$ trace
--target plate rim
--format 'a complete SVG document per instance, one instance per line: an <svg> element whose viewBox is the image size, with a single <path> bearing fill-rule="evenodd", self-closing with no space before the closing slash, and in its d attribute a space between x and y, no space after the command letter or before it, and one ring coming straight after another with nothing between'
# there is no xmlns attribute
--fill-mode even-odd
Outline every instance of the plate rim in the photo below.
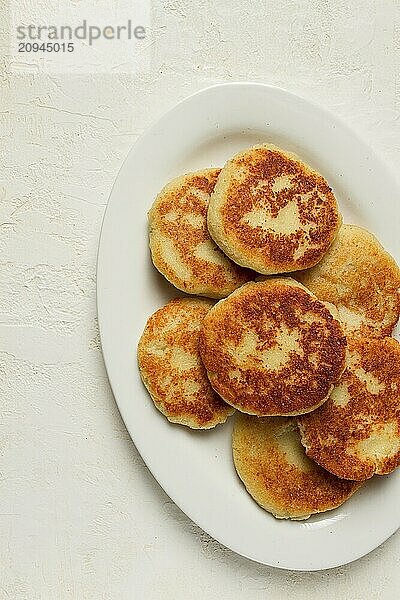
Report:
<svg viewBox="0 0 400 600"><path fill-rule="evenodd" d="M199 96L206 95L216 89L249 87L263 89L269 92L282 94L297 102L307 105L321 114L325 114L330 121L347 134L356 139L368 152L379 165L380 169L392 180L396 187L399 187L400 179L394 169L382 158L381 154L372 147L361 134L353 129L348 123L337 116L329 109L313 100L282 87L261 82L247 81L234 81L214 84L200 89L190 94L177 102L152 121L148 127L140 134L130 148L118 171L110 191L103 215L99 235L96 260L96 308L103 360L105 369L116 406L132 442L142 458L149 472L153 478L179 509L194 523L211 537L230 550L243 557L256 563L283 570L302 572L314 572L328 570L350 564L372 552L393 536L400 527L400 522L396 523L389 531L382 534L377 541L367 544L367 548L355 553L353 557L348 560L323 564L319 567L307 568L269 562L251 556L230 542L226 542L202 524L202 519L192 517L189 510L184 509L164 478L157 475L153 472L152 460L148 458L146 451L137 442L128 425L129 418L114 392L113 378L109 369L107 353L103 345L103 320L100 296L101 292L102 271L101 264L104 242L104 231L109 214L113 196L120 176L131 156L146 137L151 134L184 105L189 103Z"/></svg>

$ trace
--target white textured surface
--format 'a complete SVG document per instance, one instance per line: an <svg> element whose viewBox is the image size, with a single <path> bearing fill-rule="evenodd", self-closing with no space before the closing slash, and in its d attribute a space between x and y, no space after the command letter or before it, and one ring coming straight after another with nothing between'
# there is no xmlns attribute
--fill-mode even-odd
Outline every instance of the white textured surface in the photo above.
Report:
<svg viewBox="0 0 400 600"><path fill-rule="evenodd" d="M102 361L96 321L95 292L95 260L102 215L112 183L123 160L137 135L176 101L208 84L232 80L253 80L277 84L311 98L331 108L372 143L396 169L400 155L400 3L396 0L323 0L241 1L172 0L152 2L151 66L147 75L15 75L7 57L1 59L1 132L5 137L0 196L0 392L3 404L0 425L0 599L99 599L178 600L210 598L261 599L394 599L400 587L400 536L396 535L368 557L340 569L312 574L278 571L249 562L223 548L196 527L170 501L150 476L124 429L109 388ZM6 47L7 14L5 10L1 33ZM94 11L95 0L85 2Z"/></svg>

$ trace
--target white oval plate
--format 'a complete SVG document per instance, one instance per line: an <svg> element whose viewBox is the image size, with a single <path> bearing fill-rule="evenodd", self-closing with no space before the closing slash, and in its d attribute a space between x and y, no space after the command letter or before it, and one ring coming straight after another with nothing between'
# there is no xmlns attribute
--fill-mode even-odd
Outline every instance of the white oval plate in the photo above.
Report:
<svg viewBox="0 0 400 600"><path fill-rule="evenodd" d="M129 154L116 180L104 218L98 257L97 284L99 325L106 368L117 403L128 430L144 460L154 476L174 502L200 527L227 547L244 556L271 566L299 570L317 570L343 565L368 553L389 537L400 526L400 473L372 479L351 499L340 508L302 522L278 521L259 507L246 492L235 473L231 456L231 422L207 432L196 432L168 422L155 408L141 383L136 363L136 346L147 319L153 312L179 293L162 279L152 266L148 249L146 214L156 194L168 180L184 172L222 164L237 151L259 142L271 142L297 153L325 176L337 195L346 221L365 226L375 233L397 260L400 254L397 205L400 194L399 184L371 149L334 116L315 104L278 88L253 83L236 83L216 86L204 90L181 102L160 119L135 145Z"/></svg>

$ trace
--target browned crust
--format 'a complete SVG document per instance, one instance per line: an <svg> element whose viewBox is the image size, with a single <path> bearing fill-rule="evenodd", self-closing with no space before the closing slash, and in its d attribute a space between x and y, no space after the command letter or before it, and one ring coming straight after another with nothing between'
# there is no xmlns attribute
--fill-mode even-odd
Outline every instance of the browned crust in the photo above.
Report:
<svg viewBox="0 0 400 600"><path fill-rule="evenodd" d="M300 281L322 300L332 302L340 310L343 323L348 333L362 337L384 337L391 334L400 316L400 270L394 260L383 248L375 236L361 227L346 224L341 227L336 238L329 251L317 266L304 272L295 273L294 277ZM352 312L363 321L358 327L351 326L341 308Z"/></svg>
<svg viewBox="0 0 400 600"><path fill-rule="evenodd" d="M342 504L360 487L360 483L343 480L331 474L306 457L300 443L300 436L294 420L283 418L259 418L237 413L232 440L234 464L238 474L250 494L258 504L279 518L306 518L310 515L335 508ZM293 452L298 453L302 468L297 464L293 464L279 445L279 440L288 430L292 430L295 437L292 446Z"/></svg>
<svg viewBox="0 0 400 600"><path fill-rule="evenodd" d="M179 423L194 428L209 428L226 421L227 417L233 413L233 409L222 401L212 388L209 382L198 352L198 343L200 324L213 304L210 300L190 298L178 298L173 300L150 317L138 345L138 361L142 379L158 409L172 422ZM178 369L173 361L173 351L182 351L191 358L192 367L185 370ZM194 383L198 389L191 393L190 386Z"/></svg>
<svg viewBox="0 0 400 600"><path fill-rule="evenodd" d="M360 455L356 449L358 444L372 435L382 435L384 441L386 424L393 424L396 438L400 439L400 344L392 338L349 341L350 358L348 366L340 381L340 385L346 387L350 399L346 405L338 405L330 398L324 405L314 412L299 418L299 423L302 434L302 441L306 448L307 455L331 472L345 479L364 480L375 474L388 474L400 465L400 450L391 456L379 457ZM360 380L364 371L372 376L383 386L379 393L372 393L365 382Z"/></svg>
<svg viewBox="0 0 400 600"><path fill-rule="evenodd" d="M261 146L251 149L233 158L228 164L233 173L223 191L224 199L219 215L222 221L225 243L233 248L232 254L228 252L229 256L241 264L255 269L263 273L281 273L309 268L319 262L333 241L341 221L335 197L325 179L294 156L273 147ZM293 233L285 234L250 226L244 219L245 215L255 209L262 208L272 217L276 217L281 209L293 201L297 206L302 227ZM274 193L272 186L275 178L290 175L292 180L289 188ZM304 254L296 259L296 253L301 246L305 248ZM236 169L240 176L236 177L232 169ZM258 188L262 181L262 189ZM309 224L312 228L307 232Z"/></svg>
<svg viewBox="0 0 400 600"><path fill-rule="evenodd" d="M312 410L325 400L344 370L346 341L339 323L324 305L303 288L291 280L271 278L261 282L247 284L219 303L205 316L200 336L200 353L212 385L225 401L243 412L260 416L300 414ZM303 354L291 352L285 365L278 370L272 370L260 360L260 353L276 346L277 330L282 329L299 332L299 341ZM249 330L256 333L258 340L256 349L246 362L238 361L236 353L243 337Z"/></svg>
<svg viewBox="0 0 400 600"><path fill-rule="evenodd" d="M208 201L221 169L207 169L180 177L169 183L158 195L149 213L149 223L150 247L154 265L175 287L188 293L218 298L225 297L243 283L252 279L253 274L230 261L212 240L207 229L207 215ZM189 274L184 278L163 253L159 241L159 235L169 239ZM211 243L218 259L224 259L224 264L216 264L196 255L196 248L206 242ZM197 217L200 226L188 222L188 216ZM167 219L170 214L177 215L174 220Z"/></svg>

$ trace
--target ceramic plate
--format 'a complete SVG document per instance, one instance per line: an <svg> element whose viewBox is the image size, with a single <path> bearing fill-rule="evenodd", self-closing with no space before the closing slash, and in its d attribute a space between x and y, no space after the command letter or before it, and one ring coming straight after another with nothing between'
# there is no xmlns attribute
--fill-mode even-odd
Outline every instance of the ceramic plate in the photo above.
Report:
<svg viewBox="0 0 400 600"><path fill-rule="evenodd" d="M97 283L99 324L106 367L118 407L133 440L151 472L173 501L200 527L224 545L242 555L264 564L293 570L317 570L343 565L368 553L389 537L400 525L400 473L374 478L341 507L303 522L279 521L261 509L246 492L235 472L231 456L231 422L206 432L194 431L168 422L155 408L141 383L136 362L136 346L147 319L153 312L179 293L152 267L148 247L146 214L159 190L173 177L195 169L220 166L237 151L261 142L271 142L298 154L326 177L339 200L345 221L365 226L375 233L388 250L399 260L398 210L399 184L372 150L335 116L311 102L278 88L253 83L238 83L210 87L188 98L173 108L139 139L129 154L115 182L104 218L98 257Z"/></svg>

